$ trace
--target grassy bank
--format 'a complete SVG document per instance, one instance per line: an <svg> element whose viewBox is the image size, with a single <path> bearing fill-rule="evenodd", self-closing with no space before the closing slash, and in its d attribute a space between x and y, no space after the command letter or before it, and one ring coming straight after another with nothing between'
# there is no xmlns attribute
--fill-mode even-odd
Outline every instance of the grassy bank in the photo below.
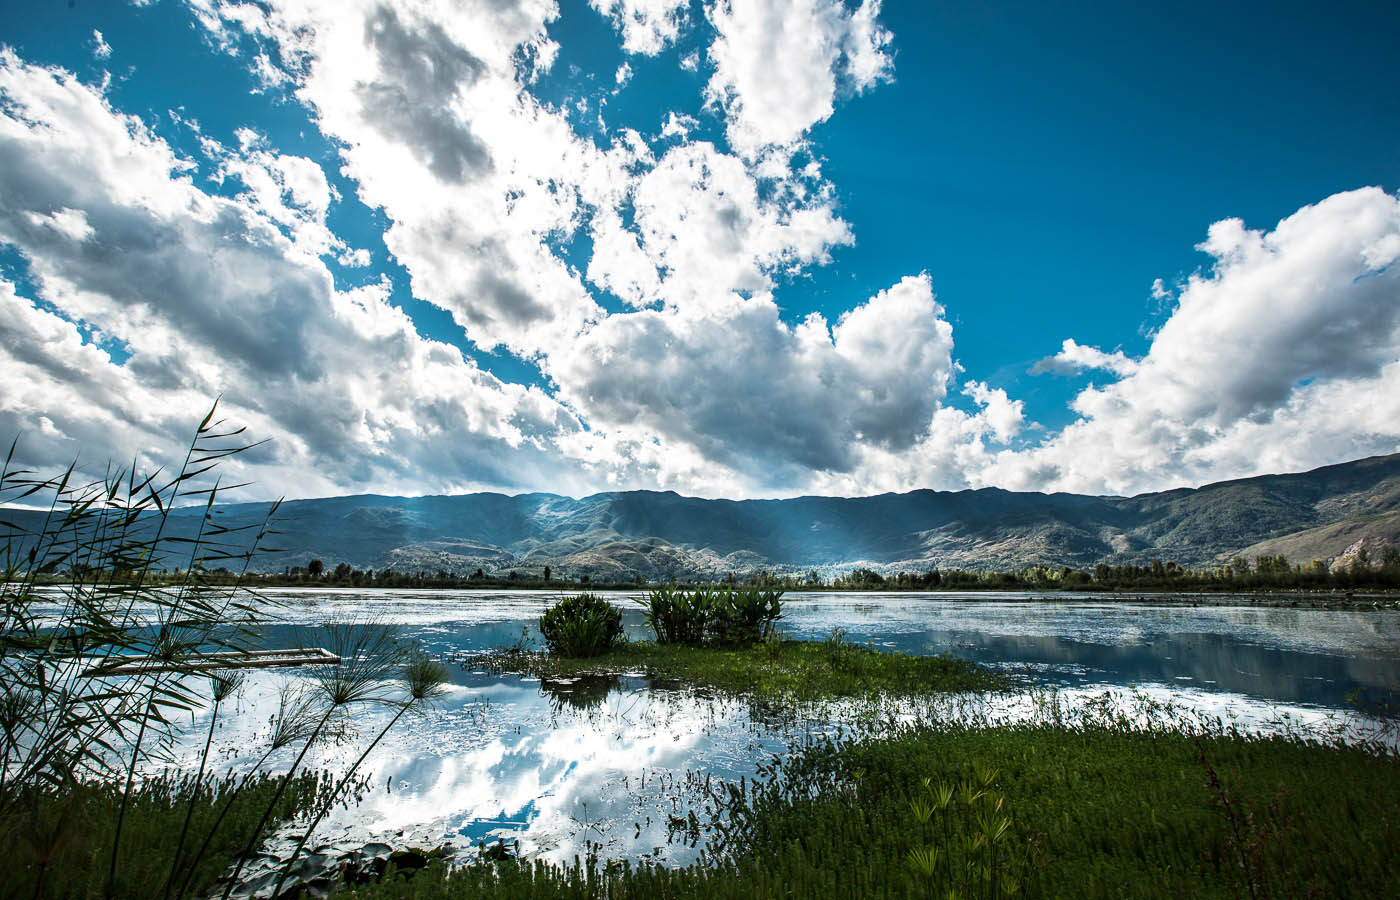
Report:
<svg viewBox="0 0 1400 900"><path fill-rule="evenodd" d="M190 800L195 787L191 778L157 778L140 783L129 799L115 882L109 895L106 891L109 859L120 801L120 792L111 785L83 784L66 790L22 797L0 820L0 835L13 851L0 882L0 897L54 900L96 900L100 898L158 898L166 896L166 881L172 881L169 897L202 896L244 846L276 790L278 780L265 775L239 787L231 778L199 789L191 813ZM284 821L309 808L330 785L321 775L309 774L295 777L273 811L273 822ZM174 852L187 812L190 816L189 841L173 876ZM188 865L227 804L228 810L191 875ZM182 893L178 888L188 880L188 889Z"/></svg>
<svg viewBox="0 0 1400 900"><path fill-rule="evenodd" d="M1009 684L1004 676L970 662L946 656L915 656L884 652L844 640L838 632L823 642L775 641L731 648L636 642L621 643L602 655L580 659L535 652L499 651L480 659L494 671L552 679L601 674L642 673L653 679L767 700L809 700L867 695L873 692L908 695L938 692L988 691L1004 689Z"/></svg>
<svg viewBox="0 0 1400 900"><path fill-rule="evenodd" d="M773 780L719 796L728 820L710 863L682 869L595 863L564 867L508 861L424 872L409 883L356 889L350 897L432 900L486 896L506 898L873 897L1020 896L1043 897L1379 897L1400 893L1400 811L1400 765L1395 758L1282 740L1043 726L999 729L920 728L889 739L813 747L780 765Z"/></svg>

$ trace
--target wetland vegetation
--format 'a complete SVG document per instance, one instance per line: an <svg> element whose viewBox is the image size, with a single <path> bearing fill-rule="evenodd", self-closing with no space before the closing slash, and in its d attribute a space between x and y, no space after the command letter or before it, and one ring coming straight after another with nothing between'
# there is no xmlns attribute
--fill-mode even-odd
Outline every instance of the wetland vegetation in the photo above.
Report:
<svg viewBox="0 0 1400 900"><path fill-rule="evenodd" d="M655 682L679 684L768 701L804 701L885 693L908 696L921 693L1001 690L1009 685L1007 677L967 661L948 656L914 656L880 650L849 641L838 631L822 642L775 639L741 646L702 646L627 641L598 656L569 658L543 653L506 649L483 656L481 662L500 672L552 679L640 672Z"/></svg>
<svg viewBox="0 0 1400 900"><path fill-rule="evenodd" d="M0 504L40 500L48 506L34 531L0 521L4 544L0 588L0 834L16 851L0 886L5 898L200 897L232 866L221 887L226 900L269 830L295 816L353 802L363 786L354 766L339 775L300 768L308 751L319 743L352 738L351 711L373 706L392 707L401 715L433 700L446 673L440 664L411 657L391 626L361 623L327 627L298 646L328 644L334 649L297 684L288 684L265 735L266 750L250 770L216 778L209 767L211 745L222 707L240 686L247 667L263 666L261 631L276 616L271 604L238 580L205 578L211 570L244 572L268 532L274 507L256 527L225 528L216 518L215 502L223 489L213 471L221 461L248 448L239 429L225 429L212 408L197 429L179 472L141 476L134 470L111 470L101 481L81 482L72 468L52 479L13 466L14 446L0 468ZM181 733L181 717L209 709L208 733L196 773L175 772L172 750ZM177 502L202 504L204 520L193 536L172 537L164 527ZM278 774L263 766L282 747L297 750L295 761ZM178 578L168 572L173 558L183 561ZM65 573L60 582L42 577L45 571ZM291 871L299 845L276 882Z"/></svg>
<svg viewBox="0 0 1400 900"><path fill-rule="evenodd" d="M838 627L821 642L786 640L776 626L781 616L781 590L705 586L689 590L666 587L651 592L642 603L646 623L654 631L655 641L617 641L621 621L612 632L599 623L617 612L603 613L597 597L587 594L559 600L542 615L540 627L549 648L544 652L530 651L522 645L485 654L478 662L500 673L525 675L553 680L640 672L655 682L680 684L765 701L803 701L881 694L908 696L928 692L964 692L1002 690L1010 684L1007 678L984 667L949 656L919 656L887 652L853 642ZM562 633L610 635L586 645L550 637Z"/></svg>
<svg viewBox="0 0 1400 900"><path fill-rule="evenodd" d="M809 701L835 700L871 710L851 731L812 730L785 751L757 761L757 778L686 780L691 815L678 826L704 838L703 853L686 866L610 857L585 837L584 852L570 863L525 856L501 842L466 860L428 852L393 854L370 873L319 884L346 898L577 897L1178 897L1388 896L1400 892L1400 877L1389 862L1400 856L1400 765L1392 742L1350 747L1301 735L1259 736L1146 699L1130 713L1106 706L1064 710L1048 696L1036 716L1017 724L889 715L891 697L987 695L1013 686L1004 674L952 656L899 654L852 641L839 627L817 641L784 636L780 582L659 588L645 598L643 614L655 640L626 640L617 607L592 593L562 597L538 623L547 649L503 648L472 663L541 679L544 691L591 677L601 690L557 692L562 702L588 708L616 689L620 675L641 673L653 682L754 700L797 715ZM358 802L370 785L361 764L399 719L434 702L448 673L395 640L393 629L365 623L319 635L345 663L306 670L270 722L266 753L244 773L214 775L208 748L235 678L207 671L202 654L256 647L273 606L250 588L243 571L269 527L231 533L212 514L197 540L177 542L186 562L176 571L154 565L168 551L157 524L181 495L213 506L220 487L196 481L232 450L212 416L200 426L183 472L161 483L124 472L91 486L4 469L6 499L51 496L44 531L6 559L0 707L0 834L16 851L0 884L3 898L183 897L235 892L299 896L306 890L299 858L323 815ZM211 712L198 770L160 772L183 725L198 709ZM327 741L356 741L353 763L336 772L306 769L307 751ZM261 837L292 820L300 827L290 857L260 855ZM393 713L365 739L356 735L349 712L372 707ZM157 664L133 675L101 674L131 656ZM297 757L277 772L263 766L280 747ZM60 610L57 617L36 613L40 597Z"/></svg>
<svg viewBox="0 0 1400 900"><path fill-rule="evenodd" d="M679 869L587 857L567 866L504 858L453 868L431 866L408 883L355 888L348 897L449 900L482 896L510 898L1022 897L1373 897L1394 895L1400 880L1390 863L1400 848L1400 781L1396 759L1355 749L1311 745L1284 738L1249 738L1226 731L1195 733L1170 726L1142 728L1110 721L988 729L924 723L875 740L823 741L775 763L760 782L726 786L712 798L720 826L705 860Z"/></svg>

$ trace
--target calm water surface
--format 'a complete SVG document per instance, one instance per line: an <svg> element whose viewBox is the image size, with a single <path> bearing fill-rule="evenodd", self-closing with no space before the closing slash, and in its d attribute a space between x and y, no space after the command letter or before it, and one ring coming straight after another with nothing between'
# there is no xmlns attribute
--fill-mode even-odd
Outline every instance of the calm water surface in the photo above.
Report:
<svg viewBox="0 0 1400 900"><path fill-rule="evenodd" d="M536 638L535 621L557 592L282 590L267 593L284 604L285 625L275 628L269 640L292 642L294 629L327 621L372 618L401 625L405 636L451 662L452 688L437 709L398 725L363 764L371 786L359 806L327 816L315 840L357 843L372 840L431 847L447 841L467 853L481 840L519 840L524 853L565 860L593 848L608 856L653 857L681 864L694 858L704 836L690 828L689 813L704 819L698 783L753 775L755 764L815 733L834 731L852 711L836 705L791 722L774 721L742 702L650 687L639 675L564 684L489 675L470 665L469 654ZM1069 701L1132 686L1154 697L1261 728L1355 722L1346 697L1357 690L1374 696L1395 688L1400 667L1400 610L1334 611L1258 607L1202 598L1109 603L1089 597L1030 602L1025 594L789 594L781 627L792 638L821 638L842 627L850 639L917 654L947 653L1012 671L1036 686L1056 686ZM219 719L219 767L238 772L256 761L279 687L296 675L262 672L251 678ZM356 718L357 735L340 746L321 748L313 766L345 767L387 720L387 713L370 710ZM651 638L632 595L613 595L631 637ZM187 741L176 751L185 765L197 766L205 713L193 716ZM1024 694L998 702L1004 712L1027 706Z"/></svg>

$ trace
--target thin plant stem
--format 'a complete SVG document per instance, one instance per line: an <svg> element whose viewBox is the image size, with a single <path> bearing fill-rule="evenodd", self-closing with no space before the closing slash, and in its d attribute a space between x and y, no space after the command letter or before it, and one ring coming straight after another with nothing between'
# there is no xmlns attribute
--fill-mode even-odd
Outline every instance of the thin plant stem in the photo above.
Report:
<svg viewBox="0 0 1400 900"><path fill-rule="evenodd" d="M272 745L263 755L256 765L246 773L236 786L232 788L219 813L190 862L188 869L175 896L182 897L186 895L199 863L204 857L212 840L241 791L246 787L272 754L279 748Z"/></svg>
<svg viewBox="0 0 1400 900"><path fill-rule="evenodd" d="M338 706L331 705L321 719L284 777L253 832L245 849L239 857L228 883L222 896L222 900L228 900L247 860L254 851L268 821L304 757Z"/></svg>
<svg viewBox="0 0 1400 900"><path fill-rule="evenodd" d="M360 765L384 736L411 707L415 705L416 701L410 701L403 704L391 720L365 749L332 790L324 805L301 836L273 889L271 896L275 897L279 895L283 884L311 834L334 804L338 795L348 783Z"/></svg>
<svg viewBox="0 0 1400 900"><path fill-rule="evenodd" d="M176 872L179 867L181 856L199 794L210 748L221 704L221 698L215 697L209 728L201 759L201 763L189 801L177 846L172 856L170 870L162 896L168 900Z"/></svg>

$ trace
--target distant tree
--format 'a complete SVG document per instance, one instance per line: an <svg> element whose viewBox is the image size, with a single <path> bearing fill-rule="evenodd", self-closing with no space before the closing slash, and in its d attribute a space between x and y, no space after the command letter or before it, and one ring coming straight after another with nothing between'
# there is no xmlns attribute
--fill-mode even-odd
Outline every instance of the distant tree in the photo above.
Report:
<svg viewBox="0 0 1400 900"><path fill-rule="evenodd" d="M335 567L333 574L333 578L338 581L344 580L352 575L352 568L348 563L342 562Z"/></svg>
<svg viewBox="0 0 1400 900"><path fill-rule="evenodd" d="M885 580L883 576L871 569L862 567L854 570L850 573L849 580L852 584L859 585L867 585L874 586L883 585Z"/></svg>
<svg viewBox="0 0 1400 900"><path fill-rule="evenodd" d="M324 565L321 559L312 559L307 566L307 573L313 577L320 577L324 570Z"/></svg>
<svg viewBox="0 0 1400 900"><path fill-rule="evenodd" d="M543 580L546 584L551 580L551 567L547 565L543 569Z"/></svg>

